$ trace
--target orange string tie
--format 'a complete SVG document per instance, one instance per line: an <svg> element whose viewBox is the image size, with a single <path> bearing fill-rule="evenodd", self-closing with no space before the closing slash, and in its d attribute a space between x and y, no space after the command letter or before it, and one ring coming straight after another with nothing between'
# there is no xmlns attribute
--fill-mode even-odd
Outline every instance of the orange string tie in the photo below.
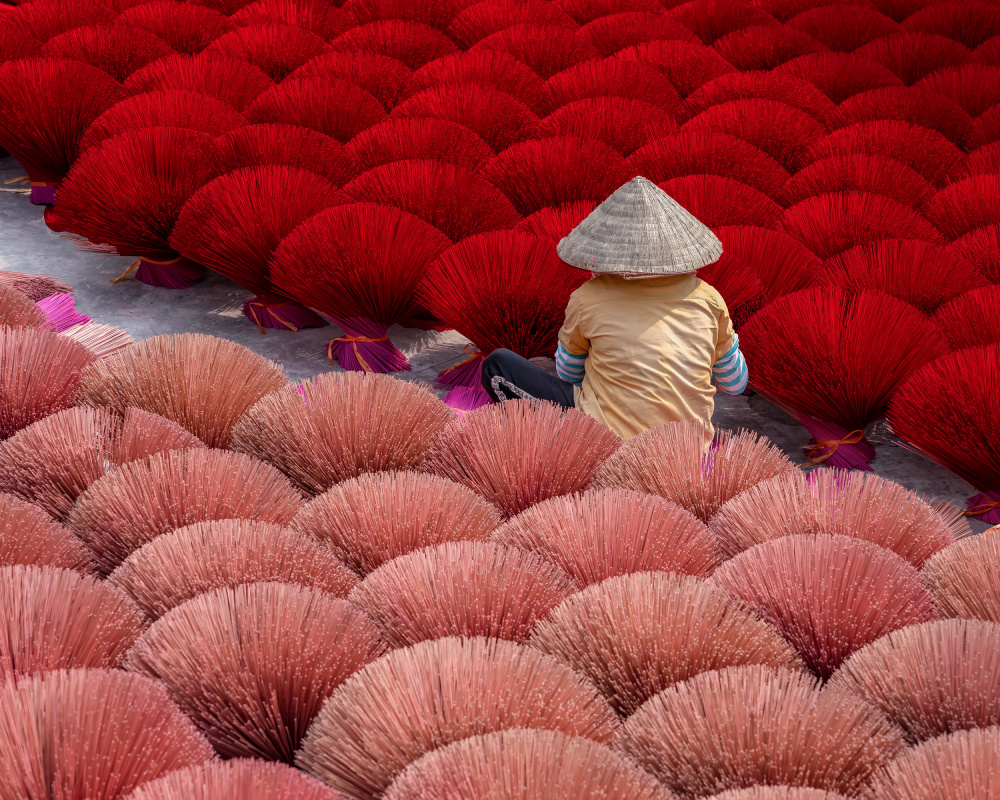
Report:
<svg viewBox="0 0 1000 800"><path fill-rule="evenodd" d="M440 371L440 374L445 374L469 362L482 357L481 351L474 345L468 342L463 348L463 352L468 355L468 357Z"/></svg>
<svg viewBox="0 0 1000 800"><path fill-rule="evenodd" d="M7 185L24 182L30 182L28 176L23 176L15 178L9 179L4 181L4 184Z"/></svg>
<svg viewBox="0 0 1000 800"><path fill-rule="evenodd" d="M977 517L986 514L995 509L1000 509L1000 500L990 500L980 505L963 512L963 515L969 517Z"/></svg>
<svg viewBox="0 0 1000 800"><path fill-rule="evenodd" d="M860 430L856 430L849 433L843 438L839 440L817 440L805 447L807 459L811 464L818 464L827 460L835 454L841 445L854 444L860 443L864 438L864 432ZM829 449L830 451L818 456L817 452Z"/></svg>
<svg viewBox="0 0 1000 800"><path fill-rule="evenodd" d="M124 280L135 272L141 264L142 258L135 260L128 269L116 278L109 281L112 284L116 284Z"/></svg>
<svg viewBox="0 0 1000 800"><path fill-rule="evenodd" d="M247 308L251 315L253 322L257 324L261 334L266 335L262 322L255 309L259 307L260 309L282 307L292 305L292 302L273 303L253 302L249 302ZM276 320L288 330L296 333L299 329L281 318L280 316L273 315Z"/></svg>
<svg viewBox="0 0 1000 800"><path fill-rule="evenodd" d="M331 340L328 345L327 350L328 359L333 366L334 360L332 354L332 350L334 342L348 342L352 344L355 356L365 372L374 373L374 371L361 355L357 347L357 343L374 343L388 341L390 336L386 335L377 338L347 335Z"/></svg>

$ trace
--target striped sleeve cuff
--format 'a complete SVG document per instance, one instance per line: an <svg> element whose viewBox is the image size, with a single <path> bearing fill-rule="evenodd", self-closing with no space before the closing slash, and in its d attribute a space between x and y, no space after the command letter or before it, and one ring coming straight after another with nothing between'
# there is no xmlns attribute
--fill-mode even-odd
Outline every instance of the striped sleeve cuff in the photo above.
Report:
<svg viewBox="0 0 1000 800"><path fill-rule="evenodd" d="M721 392L731 395L741 394L746 388L748 381L748 372L744 356L739 350L738 337L734 335L734 340L733 344L726 354L717 360L713 367L713 379L717 387Z"/></svg>
<svg viewBox="0 0 1000 800"><path fill-rule="evenodd" d="M576 355L568 353L560 342L556 352L556 369L558 377L567 382L576 385L581 384L584 379L586 355Z"/></svg>

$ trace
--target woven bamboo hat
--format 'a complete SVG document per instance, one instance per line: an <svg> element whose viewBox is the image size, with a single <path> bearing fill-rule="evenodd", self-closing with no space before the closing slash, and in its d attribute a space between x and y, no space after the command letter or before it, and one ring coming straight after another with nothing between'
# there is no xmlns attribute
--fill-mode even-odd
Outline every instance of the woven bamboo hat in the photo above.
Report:
<svg viewBox="0 0 1000 800"><path fill-rule="evenodd" d="M718 260L722 254L722 244L712 231L656 185L643 177L635 177L615 191L575 228L558 243L558 256L567 264L597 273L647 275L665 275L689 273Z"/></svg>

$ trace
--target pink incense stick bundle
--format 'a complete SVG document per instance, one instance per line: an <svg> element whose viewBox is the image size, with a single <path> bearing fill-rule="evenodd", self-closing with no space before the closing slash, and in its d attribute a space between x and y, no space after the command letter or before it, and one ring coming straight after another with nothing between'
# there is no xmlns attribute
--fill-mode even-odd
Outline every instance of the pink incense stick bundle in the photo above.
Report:
<svg viewBox="0 0 1000 800"><path fill-rule="evenodd" d="M70 285L50 276L45 275L4 270L0 270L0 287L17 291L32 301L36 302L56 293L72 293L73 289Z"/></svg>
<svg viewBox="0 0 1000 800"><path fill-rule="evenodd" d="M333 485L364 473L416 469L424 463L434 444L453 416L427 386L376 374L331 372L267 395L250 408L233 429L231 448L271 463L310 496L324 492Z"/></svg>
<svg viewBox="0 0 1000 800"><path fill-rule="evenodd" d="M342 796L307 775L284 764L253 759L232 759L228 761L209 761L171 772L158 779L146 782L127 795L126 800L215 800L222 797L231 800L342 800Z"/></svg>
<svg viewBox="0 0 1000 800"><path fill-rule="evenodd" d="M48 566L25 566L0 567L0 683L18 681L30 675L62 669L89 667L116 668L147 625L140 608L118 589L92 576L84 576L72 570Z"/></svg>
<svg viewBox="0 0 1000 800"><path fill-rule="evenodd" d="M552 730L609 745L619 725L612 709L588 681L562 664L532 648L501 640L451 637L423 642L393 651L365 667L336 690L310 727L295 763L351 799L372 800L381 796L403 769L430 751L472 736L516 728Z"/></svg>
<svg viewBox="0 0 1000 800"><path fill-rule="evenodd" d="M348 370L383 373L410 370L410 366L404 355L388 340L388 327L415 314L417 308L413 296L431 261L452 245L450 240L437 229L413 215L393 207L368 203L353 203L333 208L309 218L288 235L274 253L270 266L271 279L278 290L326 314L345 330L345 336L330 342L327 355Z"/></svg>
<svg viewBox="0 0 1000 800"><path fill-rule="evenodd" d="M27 427L0 443L0 461L7 465L0 472L0 491L18 495L40 507L56 520L63 520L78 497L96 480L114 466L111 462L111 449L120 425L120 418L110 409L77 407L57 412Z"/></svg>
<svg viewBox="0 0 1000 800"><path fill-rule="evenodd" d="M75 570L82 573L90 572L93 566L93 557L81 541L56 522L39 507L11 494L0 493L0 566L28 565L49 566Z"/></svg>
<svg viewBox="0 0 1000 800"><path fill-rule="evenodd" d="M87 797L96 800L117 800L139 785L175 770L215 758L210 744L170 699L165 687L158 681L112 669L61 670L0 685L0 794L10 797Z"/></svg>
<svg viewBox="0 0 1000 800"><path fill-rule="evenodd" d="M535 797L550 800L573 800L577 798L613 797L617 800L672 800L673 796L651 776L624 757L593 741L552 731L517 729L471 737L432 751L412 764L399 775L383 796L387 800L418 800L429 796L444 797L457 786L462 786L463 797L472 800L523 800Z"/></svg>
<svg viewBox="0 0 1000 800"><path fill-rule="evenodd" d="M686 797L699 797L723 790L776 783L817 788L857 797L888 761L904 750L903 732L867 702L843 690L821 690L818 679L801 672L759 665L747 665L702 673L654 696L625 722L614 746L660 780L666 787Z"/></svg>
<svg viewBox="0 0 1000 800"><path fill-rule="evenodd" d="M805 666L794 649L772 628L709 581L673 573L651 572L616 577L585 589L562 602L536 626L529 643L590 678L620 714L627 716L637 711L647 700L670 686L707 671L753 663L805 672Z"/></svg>
<svg viewBox="0 0 1000 800"><path fill-rule="evenodd" d="M126 348L93 365L84 377L80 405L110 406L123 415L132 407L159 414L181 425L211 447L228 448L233 426L251 406L264 396L289 385L282 368L245 347L224 339L198 334L180 334L151 337Z"/></svg>
<svg viewBox="0 0 1000 800"><path fill-rule="evenodd" d="M885 636L854 653L831 677L828 686L841 688L863 697L884 712L906 732L909 739L916 742L970 728L987 728L1000 724L1000 624L975 620L952 619L913 625Z"/></svg>
<svg viewBox="0 0 1000 800"><path fill-rule="evenodd" d="M705 525L687 510L653 495L618 489L592 489L584 492L552 498L539 503L511 518L491 535L492 540L530 551L560 568L572 577L581 589L617 576L646 572L664 572L706 577L722 562L714 537Z"/></svg>
<svg viewBox="0 0 1000 800"><path fill-rule="evenodd" d="M875 778L870 789L870 796L875 800L964 800L968 798L987 798L997 790L997 753L1000 746L1000 725L989 728L958 732L932 739L904 752L886 766L884 773Z"/></svg>
<svg viewBox="0 0 1000 800"><path fill-rule="evenodd" d="M12 328L0 325L0 440L6 439L18 431L51 414L70 407L76 402L84 369L96 359L96 355L81 344L51 331L32 328Z"/></svg>
<svg viewBox="0 0 1000 800"><path fill-rule="evenodd" d="M712 519L710 525L725 556L731 558L757 544L784 536L821 533L858 538L892 551L919 569L934 555L968 533L965 520L953 513L944 513L917 494L871 473L818 470L805 477L798 471L783 474L762 482L731 499Z"/></svg>
<svg viewBox="0 0 1000 800"><path fill-rule="evenodd" d="M599 468L592 481L595 488L621 488L658 495L685 508L706 522L731 498L766 479L796 470L785 454L767 439L745 430L737 432L720 431L713 440L703 424L696 420L687 420L652 428L630 439Z"/></svg>
<svg viewBox="0 0 1000 800"><path fill-rule="evenodd" d="M256 757L291 763L305 730L333 691L353 673L385 651L378 630L363 613L345 601L318 589L284 583L267 582L220 588L179 605L154 622L129 653L125 668L164 682L173 699L210 740L218 752L227 757Z"/></svg>
<svg viewBox="0 0 1000 800"><path fill-rule="evenodd" d="M575 584L557 567L525 551L491 542L466 542L447 543L404 555L387 562L370 574L352 590L349 599L373 620L391 647L406 647L421 641L451 636L472 637L477 636L521 642L527 639L536 623L576 590Z"/></svg>
<svg viewBox="0 0 1000 800"><path fill-rule="evenodd" d="M358 581L357 576L327 548L307 536L273 524L241 519L226 519L196 523L159 536L129 556L109 577L109 583L119 587L136 601L151 619L157 619L173 608L199 595L221 588L268 581L314 587L337 597L345 597Z"/></svg>
<svg viewBox="0 0 1000 800"><path fill-rule="evenodd" d="M49 59L14 60L0 65L0 145L14 156L25 170L31 184L31 202L38 204L51 204L55 202L56 189L80 151L81 139L90 124L125 96L122 88L115 80L96 68L77 61Z"/></svg>
<svg viewBox="0 0 1000 800"><path fill-rule="evenodd" d="M301 497L284 477L271 467L244 455L226 451L198 448L169 451L123 465L94 482L80 497L68 516L67 526L93 550L101 572L106 575L140 547L163 533L198 522L225 519L253 519L280 525L289 523L301 506Z"/></svg>
<svg viewBox="0 0 1000 800"><path fill-rule="evenodd" d="M805 451L809 461L839 468L866 469L876 453L864 437L866 426L886 413L891 396L913 371L946 352L947 346L934 324L912 306L880 292L866 291L851 296L837 287L818 287L786 295L761 310L741 331L741 348L747 358L753 388L794 415L814 436ZM780 365L773 355L781 352Z"/></svg>
<svg viewBox="0 0 1000 800"><path fill-rule="evenodd" d="M513 400L477 409L450 423L430 451L424 470L466 485L500 508L510 518L542 500L583 490L604 461L619 448L621 441L613 432L577 410L565 410L551 403L523 400Z"/></svg>
<svg viewBox="0 0 1000 800"><path fill-rule="evenodd" d="M15 289L0 284L0 324L10 329L21 328L43 328L51 331L52 327L48 322L45 312L26 296Z"/></svg>
<svg viewBox="0 0 1000 800"><path fill-rule="evenodd" d="M1000 528L996 526L975 537L968 537L946 548L928 561L921 573L934 598L935 604L940 615L945 618L979 619L1000 624Z"/></svg>
<svg viewBox="0 0 1000 800"><path fill-rule="evenodd" d="M388 561L415 551L449 542L480 541L488 538L502 521L497 509L466 487L445 479L415 472L366 473L338 484L304 505L291 523L291 527L332 548L342 560L358 573L368 575Z"/></svg>
<svg viewBox="0 0 1000 800"><path fill-rule="evenodd" d="M893 552L855 538L818 534L786 536L758 545L724 563L713 575L713 580L773 624L800 653L812 670L825 679L830 676L854 651L897 629L937 618L932 603L916 569ZM812 602L817 595L826 599L822 606Z"/></svg>

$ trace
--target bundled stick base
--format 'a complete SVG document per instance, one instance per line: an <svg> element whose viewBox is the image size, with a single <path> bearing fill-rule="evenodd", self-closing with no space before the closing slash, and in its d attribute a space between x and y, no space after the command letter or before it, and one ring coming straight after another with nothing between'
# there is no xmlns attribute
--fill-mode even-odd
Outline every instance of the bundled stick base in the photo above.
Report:
<svg viewBox="0 0 1000 800"><path fill-rule="evenodd" d="M345 319L335 318L334 321L344 329L344 335L329 342L327 349L327 355L331 362L335 360L345 370L383 374L410 371L411 366L405 356L389 339L387 325L363 318L351 318Z"/></svg>
<svg viewBox="0 0 1000 800"><path fill-rule="evenodd" d="M290 301L278 300L268 300L258 295L243 302L243 314L260 328L262 334L265 328L296 331L306 327L324 327L328 325L327 321L311 310L299 304Z"/></svg>
<svg viewBox="0 0 1000 800"><path fill-rule="evenodd" d="M201 265L182 257L170 261L160 262L145 258L140 259L135 275L136 280L151 286L172 289L186 289L207 275L207 269Z"/></svg>

